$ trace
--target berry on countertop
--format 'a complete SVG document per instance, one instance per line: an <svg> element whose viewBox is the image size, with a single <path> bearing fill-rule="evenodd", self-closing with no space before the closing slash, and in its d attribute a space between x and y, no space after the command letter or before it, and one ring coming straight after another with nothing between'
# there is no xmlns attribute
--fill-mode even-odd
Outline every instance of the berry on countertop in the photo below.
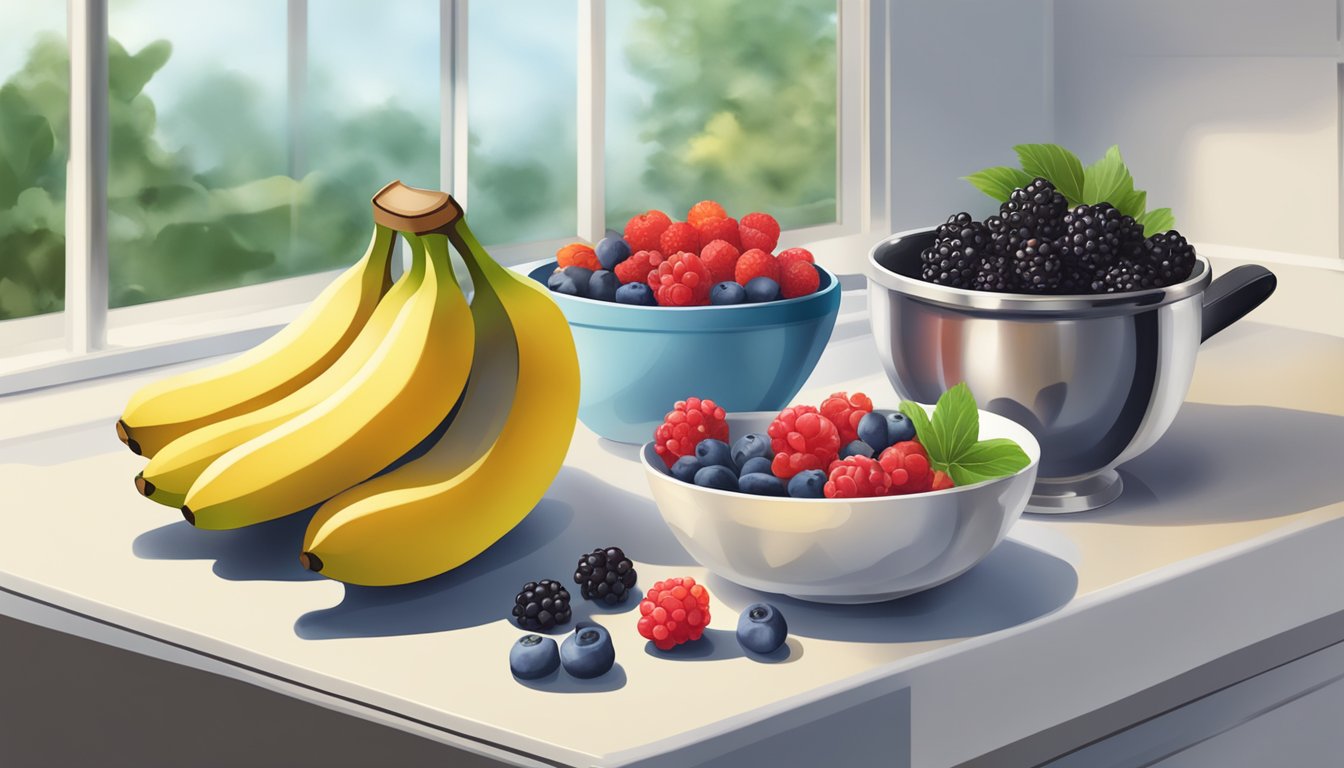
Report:
<svg viewBox="0 0 1344 768"><path fill-rule="evenodd" d="M837 392L825 399L819 407L818 411L835 425L842 445L858 439L857 430L858 425L864 415L872 411L873 407L871 399L864 393L856 392L852 396L845 392Z"/></svg>
<svg viewBox="0 0 1344 768"><path fill-rule="evenodd" d="M619 547L595 548L591 553L580 556L573 579L580 587L582 598L612 605L626 602L637 580L637 575L632 562Z"/></svg>
<svg viewBox="0 0 1344 768"><path fill-rule="evenodd" d="M780 298L780 286L776 281L768 277L760 276L749 279L744 289L748 303L762 303L776 300Z"/></svg>
<svg viewBox="0 0 1344 768"><path fill-rule="evenodd" d="M710 301L712 305L726 306L745 303L747 298L745 288L734 281L718 282L711 290Z"/></svg>
<svg viewBox="0 0 1344 768"><path fill-rule="evenodd" d="M864 498L886 495L891 484L891 477L879 462L871 458L860 456L852 456L843 460L832 463L829 470L829 478L824 487L825 498Z"/></svg>
<svg viewBox="0 0 1344 768"><path fill-rule="evenodd" d="M559 650L559 656L565 670L571 676L582 679L594 678L603 675L613 667L615 662L615 651L609 632L602 626L593 624L574 628L576 629L562 643Z"/></svg>
<svg viewBox="0 0 1344 768"><path fill-rule="evenodd" d="M842 441L834 423L809 406L800 405L784 409L769 426L768 431L775 455L772 461L772 473L782 479L788 479L805 470L827 468L836 458Z"/></svg>
<svg viewBox="0 0 1344 768"><path fill-rule="evenodd" d="M736 473L737 467L732 458L731 449L725 441L712 438L706 438L698 443L695 449L695 454L702 466L725 466Z"/></svg>
<svg viewBox="0 0 1344 768"><path fill-rule="evenodd" d="M509 655L509 663L512 674L519 679L530 680L544 677L559 668L561 662L558 646L554 639L534 634L527 634L517 640L511 647Z"/></svg>
<svg viewBox="0 0 1344 768"><path fill-rule="evenodd" d="M770 437L760 433L749 433L740 437L732 444L731 453L734 464L740 468L745 466L746 461L753 458L764 458L769 459L773 457L774 453Z"/></svg>
<svg viewBox="0 0 1344 768"><path fill-rule="evenodd" d="M776 255L776 259L782 270L789 264L799 261L804 261L810 264L814 264L815 260L813 254L805 248L797 247L783 250Z"/></svg>
<svg viewBox="0 0 1344 768"><path fill-rule="evenodd" d="M704 222L713 219L722 219L727 217L727 212L718 202L711 200L702 200L691 207L687 214L686 221L693 226L698 227Z"/></svg>
<svg viewBox="0 0 1344 768"><path fill-rule="evenodd" d="M787 490L790 497L797 498L811 498L818 499L824 497L824 488L827 481L827 473L819 469L801 471L792 477L788 482Z"/></svg>
<svg viewBox="0 0 1344 768"><path fill-rule="evenodd" d="M756 277L767 277L777 282L779 277L779 267L777 262L771 254L763 250L757 249L751 249L741 254L735 266L734 279L739 283L745 286L750 280Z"/></svg>
<svg viewBox="0 0 1344 768"><path fill-rule="evenodd" d="M627 259L616 265L613 271L623 284L642 283L647 283L649 276L664 260L663 254L656 250L641 250L634 253Z"/></svg>
<svg viewBox="0 0 1344 768"><path fill-rule="evenodd" d="M735 279L735 269L741 252L733 244L721 239L706 243L700 251L701 259L710 270L715 282L731 281Z"/></svg>
<svg viewBox="0 0 1344 768"><path fill-rule="evenodd" d="M890 477L889 493L894 495L924 492L930 490L933 482L933 471L929 463L927 452L920 443L913 441L902 441L894 444L880 454L878 462Z"/></svg>
<svg viewBox="0 0 1344 768"><path fill-rule="evenodd" d="M689 455L680 457L676 460L670 469L673 476L682 481L688 483L693 483L695 475L703 466L695 455Z"/></svg>
<svg viewBox="0 0 1344 768"><path fill-rule="evenodd" d="M776 220L768 214L757 212L746 214L739 219L739 230L742 246L747 249L758 249L771 253L777 245L780 232L780 226Z"/></svg>
<svg viewBox="0 0 1344 768"><path fill-rule="evenodd" d="M657 250L662 233L672 224L671 219L663 212L656 210L650 210L632 217L627 223L623 234L632 251L651 250Z"/></svg>
<svg viewBox="0 0 1344 768"><path fill-rule="evenodd" d="M571 619L570 594L560 582L548 579L537 582L528 582L516 596L513 611L516 623L522 628L528 630L545 630L567 622Z"/></svg>
<svg viewBox="0 0 1344 768"><path fill-rule="evenodd" d="M665 254L673 254L684 252L699 254L702 246L700 233L694 226L685 222L676 222L669 225L660 236L660 251Z"/></svg>
<svg viewBox="0 0 1344 768"><path fill-rule="evenodd" d="M698 486L728 491L735 491L739 489L738 477L734 469L721 465L713 465L703 467L697 471L693 481Z"/></svg>
<svg viewBox="0 0 1344 768"><path fill-rule="evenodd" d="M747 606L740 615L736 631L736 637L743 648L759 654L769 654L781 647L786 641L788 632L787 625L783 615L771 604L758 602Z"/></svg>
<svg viewBox="0 0 1344 768"><path fill-rule="evenodd" d="M656 300L653 290L644 282L633 282L618 287L615 293L615 301L619 303L641 306L656 306Z"/></svg>
<svg viewBox="0 0 1344 768"><path fill-rule="evenodd" d="M697 255L690 252L678 252L657 266L656 272L650 274L649 281L655 290L655 297L660 306L680 307L705 305L709 303L709 297L713 282L710 272ZM658 284L652 285L656 278Z"/></svg>
<svg viewBox="0 0 1344 768"><path fill-rule="evenodd" d="M770 458L762 457L755 457L746 460L741 466L739 470L739 476L744 477L750 474L761 473L768 474L772 473L771 465L772 463Z"/></svg>
<svg viewBox="0 0 1344 768"><path fill-rule="evenodd" d="M590 299L602 301L614 301L617 290L621 285L613 272L604 269L593 272L589 280L586 295Z"/></svg>
<svg viewBox="0 0 1344 768"><path fill-rule="evenodd" d="M820 275L815 266L809 262L793 261L781 267L780 286L782 298L789 299L809 295L817 291L820 285Z"/></svg>
<svg viewBox="0 0 1344 768"><path fill-rule="evenodd" d="M674 577L656 583L648 589L639 606L640 616L637 626L640 635L653 642L658 649L666 651L680 644L700 639L704 629L710 622L710 597L708 591L691 577Z"/></svg>
<svg viewBox="0 0 1344 768"><path fill-rule="evenodd" d="M936 470L933 475L930 490L934 491L943 490L956 487L950 476L940 470Z"/></svg>
<svg viewBox="0 0 1344 768"><path fill-rule="evenodd" d="M738 489L744 493L756 495L783 497L787 495L786 487L782 480L768 472L761 472L745 473L738 479ZM754 461L764 461L762 458Z"/></svg>
<svg viewBox="0 0 1344 768"><path fill-rule="evenodd" d="M1157 286L1170 286L1188 279L1196 262L1194 249L1180 233L1174 230L1156 234L1144 242L1144 256L1155 269Z"/></svg>
<svg viewBox="0 0 1344 768"><path fill-rule="evenodd" d="M571 266L579 266L594 271L604 268L591 246L581 243L571 243L560 248L557 252L557 264L560 269Z"/></svg>
<svg viewBox="0 0 1344 768"><path fill-rule="evenodd" d="M611 270L630 256L632 251L629 245L620 235L609 235L599 242L595 249L595 254L603 269Z"/></svg>
<svg viewBox="0 0 1344 768"><path fill-rule="evenodd" d="M738 221L730 217L724 217L705 220L695 226L700 234L701 242L707 244L715 240L723 240L741 251L742 247Z"/></svg>
<svg viewBox="0 0 1344 768"><path fill-rule="evenodd" d="M839 458L844 459L853 456L863 456L867 458L872 458L874 454L874 448L862 440L853 440L843 447L839 453Z"/></svg>
<svg viewBox="0 0 1344 768"><path fill-rule="evenodd" d="M730 435L725 411L712 400L690 397L683 401L676 402L672 411L667 413L662 424L656 428L654 438L656 452L669 467L681 456L694 455L696 446L702 439L709 438L726 441Z"/></svg>

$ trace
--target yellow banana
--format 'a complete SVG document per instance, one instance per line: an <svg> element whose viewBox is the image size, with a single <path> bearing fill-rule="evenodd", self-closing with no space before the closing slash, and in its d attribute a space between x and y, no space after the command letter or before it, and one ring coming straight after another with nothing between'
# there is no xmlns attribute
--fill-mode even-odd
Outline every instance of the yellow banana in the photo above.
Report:
<svg viewBox="0 0 1344 768"><path fill-rule="evenodd" d="M480 342L460 412L445 434L423 457L346 491L322 505L309 524L300 558L305 567L341 581L364 585L394 585L420 580L457 567L479 554L519 523L543 496L563 463L576 421L580 376L574 344L565 317L539 284L499 267L484 251L460 218L447 232L469 268L476 292L471 308ZM429 253L446 257L447 239L440 233L424 236Z"/></svg>
<svg viewBox="0 0 1344 768"><path fill-rule="evenodd" d="M445 253L426 252L422 239L407 234L415 258L411 271L424 270L423 280L396 319L381 346L334 395L283 424L231 450L209 465L189 489L182 510L184 517L198 527L212 529L235 528L279 517L310 507L375 474L414 447L446 418L461 394L469 372L474 348L474 332L469 309ZM375 197L375 217L385 224L427 213L407 210L406 186L388 195L403 213L396 215L381 214ZM452 221L461 213L445 194L442 200L452 208L433 212Z"/></svg>
<svg viewBox="0 0 1344 768"><path fill-rule="evenodd" d="M425 276L425 269L411 269L401 276L380 302L354 341L340 358L311 382L285 397L264 407L204 426L176 439L158 451L134 481L140 492L156 502L177 508L184 504L187 491L208 466L228 451L277 427L331 397L360 370L378 349L413 295L417 292Z"/></svg>
<svg viewBox="0 0 1344 768"><path fill-rule="evenodd" d="M359 261L336 278L299 317L263 343L227 361L148 384L132 396L116 426L118 436L134 452L151 458L171 441L205 425L266 406L301 388L327 369L354 340L391 284L390 269L395 232L390 228L376 224L368 250Z"/></svg>

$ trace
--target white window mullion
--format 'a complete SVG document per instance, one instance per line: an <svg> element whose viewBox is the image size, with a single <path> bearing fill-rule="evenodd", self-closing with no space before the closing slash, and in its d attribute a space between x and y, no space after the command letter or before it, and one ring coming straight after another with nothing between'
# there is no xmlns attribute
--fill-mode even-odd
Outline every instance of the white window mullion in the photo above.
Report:
<svg viewBox="0 0 1344 768"><path fill-rule="evenodd" d="M467 0L440 0L440 188L447 191L465 208L467 204L468 134L467 98L468 94L468 62L467 37L469 8Z"/></svg>
<svg viewBox="0 0 1344 768"><path fill-rule="evenodd" d="M108 114L107 0L69 0L67 7L70 60L70 97L69 154L67 170L65 288L64 306L67 347L72 354L83 355L105 347L108 300L107 207L108 155L109 151Z"/></svg>
<svg viewBox="0 0 1344 768"><path fill-rule="evenodd" d="M287 130L288 172L293 179L301 179L307 171L306 147L304 139L307 114L308 64L308 0L287 0Z"/></svg>
<svg viewBox="0 0 1344 768"><path fill-rule="evenodd" d="M594 243L603 237L605 230L605 63L605 0L580 0L576 46L577 56L577 235Z"/></svg>
<svg viewBox="0 0 1344 768"><path fill-rule="evenodd" d="M838 221L845 229L860 232L865 226L868 190L863 185L871 179L865 171L864 131L866 91L865 69L869 64L866 55L870 48L866 19L869 10L867 1L837 2L837 99L838 103L837 138L837 191L839 196Z"/></svg>

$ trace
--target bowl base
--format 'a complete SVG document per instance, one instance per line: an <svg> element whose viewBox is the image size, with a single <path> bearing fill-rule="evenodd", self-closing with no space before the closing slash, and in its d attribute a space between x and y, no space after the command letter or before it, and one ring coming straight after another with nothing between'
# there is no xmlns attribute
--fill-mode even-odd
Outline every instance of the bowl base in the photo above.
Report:
<svg viewBox="0 0 1344 768"><path fill-rule="evenodd" d="M1118 498L1123 489L1123 482L1115 470L1107 470L1080 480L1065 482L1054 482L1038 480L1024 512L1036 514L1064 514L1088 511L1102 507Z"/></svg>

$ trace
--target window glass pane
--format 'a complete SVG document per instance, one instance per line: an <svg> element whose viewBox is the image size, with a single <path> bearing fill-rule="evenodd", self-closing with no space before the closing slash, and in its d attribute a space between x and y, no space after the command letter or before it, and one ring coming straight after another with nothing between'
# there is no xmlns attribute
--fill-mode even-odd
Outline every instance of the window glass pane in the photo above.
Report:
<svg viewBox="0 0 1344 768"><path fill-rule="evenodd" d="M835 0L777 0L769 3L739 0L639 0L607 4L606 200L608 225L620 228L632 214L655 207L683 219L690 205L704 198L716 199L735 217L754 210L772 213L786 229L837 221L837 6Z"/></svg>
<svg viewBox="0 0 1344 768"><path fill-rule="evenodd" d="M68 153L69 71L65 3L22 0L0 0L0 129L0 321L62 310L64 289L65 171Z"/></svg>
<svg viewBox="0 0 1344 768"><path fill-rule="evenodd" d="M572 236L577 229L576 138L576 60L577 3L551 0L471 3L469 10L468 87L469 140L467 209L473 231L487 244L513 243Z"/></svg>

